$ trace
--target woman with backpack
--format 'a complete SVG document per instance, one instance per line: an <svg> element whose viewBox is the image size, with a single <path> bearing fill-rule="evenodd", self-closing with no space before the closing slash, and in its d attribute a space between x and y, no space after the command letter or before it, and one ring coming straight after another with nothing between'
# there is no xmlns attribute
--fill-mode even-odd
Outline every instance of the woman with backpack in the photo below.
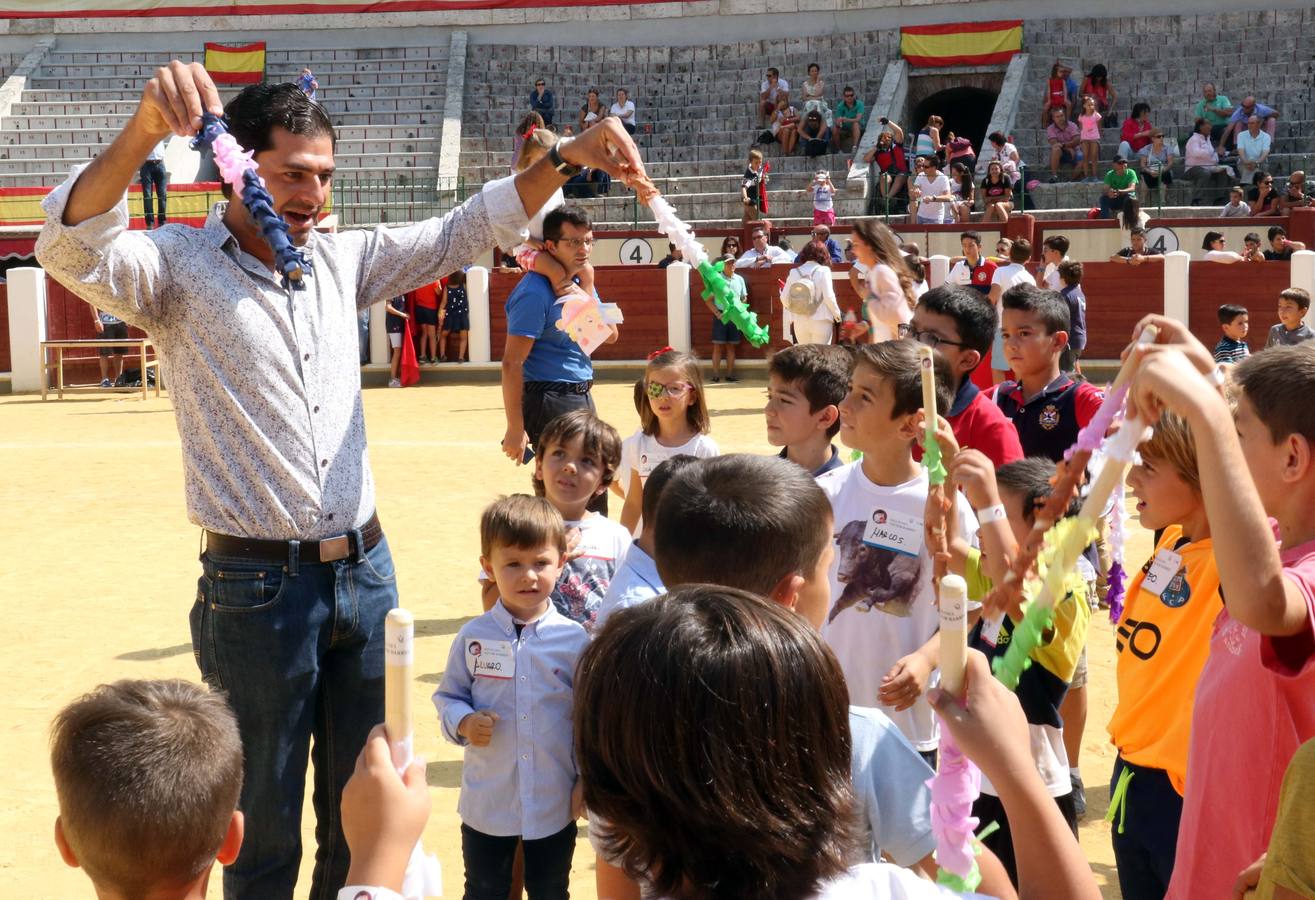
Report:
<svg viewBox="0 0 1315 900"><path fill-rule="evenodd" d="M798 254L796 267L791 270L784 285L781 296L783 311L783 335L789 338L793 326L795 343L831 344L833 339L834 326L843 319L835 294L830 266L830 254L822 242L814 240L807 244Z"/></svg>

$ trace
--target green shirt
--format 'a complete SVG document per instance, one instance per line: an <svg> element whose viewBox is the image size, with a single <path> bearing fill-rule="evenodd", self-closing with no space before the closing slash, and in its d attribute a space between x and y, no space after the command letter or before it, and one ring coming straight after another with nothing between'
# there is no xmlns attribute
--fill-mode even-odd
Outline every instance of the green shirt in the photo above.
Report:
<svg viewBox="0 0 1315 900"><path fill-rule="evenodd" d="M860 99L856 99L854 106L847 105L843 101L836 105L833 115L834 118L842 118L859 120L861 126L865 113L865 107L864 102Z"/></svg>
<svg viewBox="0 0 1315 900"><path fill-rule="evenodd" d="M1136 173L1129 164L1125 169L1123 176L1121 178L1116 169L1109 170L1104 178L1104 182L1106 186L1117 191L1124 191L1138 184L1138 178Z"/></svg>
<svg viewBox="0 0 1315 900"><path fill-rule="evenodd" d="M1221 114L1214 111L1220 109L1230 109L1233 105L1227 96L1217 94L1214 101L1208 102L1203 98L1198 100L1194 108L1194 118L1204 118L1216 128L1226 126L1229 122L1231 113Z"/></svg>

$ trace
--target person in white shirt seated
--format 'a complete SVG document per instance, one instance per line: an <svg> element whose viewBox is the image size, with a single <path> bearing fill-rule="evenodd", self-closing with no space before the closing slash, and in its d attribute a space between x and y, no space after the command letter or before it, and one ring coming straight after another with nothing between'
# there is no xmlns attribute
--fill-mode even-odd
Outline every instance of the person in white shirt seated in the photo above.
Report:
<svg viewBox="0 0 1315 900"><path fill-rule="evenodd" d="M759 106L760 116L760 124L765 124L773 120L778 108L790 105L790 85L787 80L780 78L778 68L772 67L767 69L766 75L760 86Z"/></svg>
<svg viewBox="0 0 1315 900"><path fill-rule="evenodd" d="M617 117L625 130L632 136L636 133L636 110L634 102L628 98L628 92L624 89L616 89L616 102L612 104L609 110L610 115Z"/></svg>
<svg viewBox="0 0 1315 900"><path fill-rule="evenodd" d="M754 230L751 237L752 247L735 262L734 269L757 268L768 268L775 264L789 264L795 262L795 254L778 246L770 245L766 229L759 227Z"/></svg>

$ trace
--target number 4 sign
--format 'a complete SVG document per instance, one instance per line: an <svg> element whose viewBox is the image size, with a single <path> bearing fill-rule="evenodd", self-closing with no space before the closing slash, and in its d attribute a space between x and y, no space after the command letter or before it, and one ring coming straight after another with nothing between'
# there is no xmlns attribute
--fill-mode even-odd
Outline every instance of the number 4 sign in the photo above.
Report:
<svg viewBox="0 0 1315 900"><path fill-rule="evenodd" d="M620 247L619 254L621 265L648 265L652 263L653 253L652 248L648 240L641 238L630 238L624 240Z"/></svg>

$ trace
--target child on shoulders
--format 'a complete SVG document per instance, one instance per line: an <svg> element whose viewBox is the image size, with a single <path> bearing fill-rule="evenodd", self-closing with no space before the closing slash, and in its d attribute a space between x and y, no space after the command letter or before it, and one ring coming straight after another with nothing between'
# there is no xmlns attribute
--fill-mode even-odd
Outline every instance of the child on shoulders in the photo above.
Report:
<svg viewBox="0 0 1315 900"><path fill-rule="evenodd" d="M551 283L559 297L572 291L575 286L571 276L551 254L544 251L544 218L552 211L564 205L564 194L559 187L521 232L521 243L512 251L517 263L523 271L541 274ZM524 172L546 155L558 141L557 136L548 128L539 128L527 137L512 168L516 173ZM594 294L594 267L587 262L575 273L581 290L590 295Z"/></svg>
<svg viewBox="0 0 1315 900"><path fill-rule="evenodd" d="M433 695L444 737L466 749L459 804L466 898L503 900L510 892L517 845L524 843L524 883L531 897L567 899L581 797L573 750L572 704L575 666L589 639L582 625L559 614L551 598L566 554L566 528L559 513L545 499L516 494L489 505L481 519L481 567L497 587L498 599L489 611L465 624L454 638L440 686Z"/></svg>
<svg viewBox="0 0 1315 900"><path fill-rule="evenodd" d="M823 344L797 344L773 354L768 363L769 382L764 410L768 443L782 448L779 457L794 462L816 477L843 465L838 450L832 442L840 427L838 407L847 393L853 357L847 349Z"/></svg>

